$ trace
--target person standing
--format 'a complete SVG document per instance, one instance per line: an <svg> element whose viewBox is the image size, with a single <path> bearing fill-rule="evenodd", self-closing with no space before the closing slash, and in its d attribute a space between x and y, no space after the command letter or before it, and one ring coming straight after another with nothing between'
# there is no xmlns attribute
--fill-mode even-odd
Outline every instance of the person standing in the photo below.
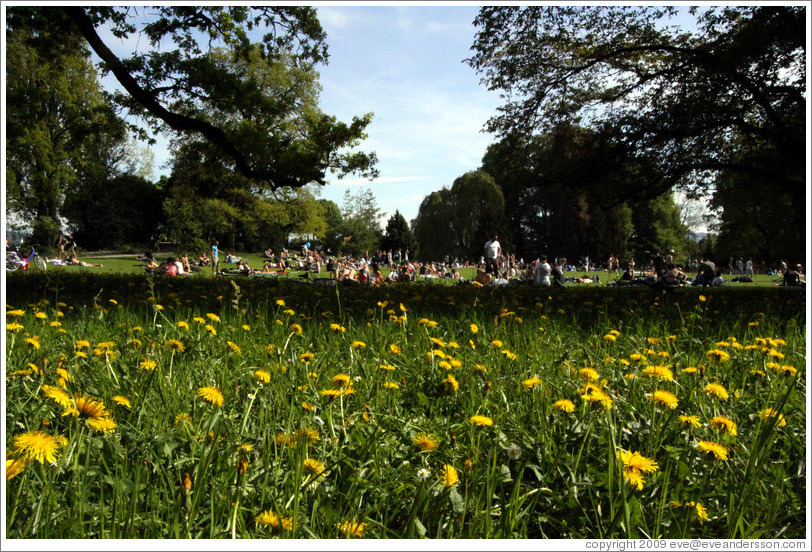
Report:
<svg viewBox="0 0 812 552"><path fill-rule="evenodd" d="M493 234L490 240L485 244L484 249L485 265L486 273L491 274L498 274L499 269L497 260L501 254L502 250L496 234Z"/></svg>
<svg viewBox="0 0 812 552"><path fill-rule="evenodd" d="M218 240L214 240L211 247L211 259L212 273L216 275L219 271L219 249L218 251L219 242Z"/></svg>

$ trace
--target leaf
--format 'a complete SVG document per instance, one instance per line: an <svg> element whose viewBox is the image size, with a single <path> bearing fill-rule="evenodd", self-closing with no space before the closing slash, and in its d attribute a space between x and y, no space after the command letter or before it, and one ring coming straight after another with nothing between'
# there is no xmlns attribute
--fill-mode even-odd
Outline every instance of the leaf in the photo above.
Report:
<svg viewBox="0 0 812 552"><path fill-rule="evenodd" d="M421 523L419 519L415 518L414 520L414 524L415 528L420 536L421 537L425 537L426 535L426 530L425 526Z"/></svg>
<svg viewBox="0 0 812 552"><path fill-rule="evenodd" d="M462 514L464 511L464 501L462 496L457 492L456 488L452 487L449 495L452 505L452 507L455 513Z"/></svg>

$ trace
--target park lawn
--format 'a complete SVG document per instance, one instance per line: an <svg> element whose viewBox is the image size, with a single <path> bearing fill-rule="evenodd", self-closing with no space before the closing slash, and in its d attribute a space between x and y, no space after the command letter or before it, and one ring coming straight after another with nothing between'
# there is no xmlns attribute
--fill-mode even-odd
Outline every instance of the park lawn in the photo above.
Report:
<svg viewBox="0 0 812 552"><path fill-rule="evenodd" d="M48 270L56 270L68 272L95 272L109 274L144 274L142 264L131 255L111 256L79 256L80 260L90 263L101 263L104 267L92 267L60 266L48 265ZM732 275L725 275L724 287L738 287L771 286L781 283L780 275L755 274L752 283L731 282ZM566 277L586 276L592 278L596 273L600 279L600 285L619 280L621 272L608 273L604 270L590 272L576 271L564 273ZM236 253L240 257L248 259L250 266L255 269L262 268L265 259L258 254L250 253ZM467 280L472 280L476 274L476 267L464 267L459 269L461 276ZM284 274L278 276L282 278L297 278L307 272L302 270L289 270ZM192 276L212 276L211 267L202 267L201 271L192 273ZM310 273L309 278L326 278L330 276L323 266L320 274ZM227 269L236 268L236 265L223 263L221 257L221 269ZM173 254L162 254L157 257L159 263ZM386 277L389 273L389 268L382 267L382 272ZM438 279L437 282L447 285L455 281L446 281ZM569 284L579 286L582 284ZM688 274L692 277L693 273Z"/></svg>

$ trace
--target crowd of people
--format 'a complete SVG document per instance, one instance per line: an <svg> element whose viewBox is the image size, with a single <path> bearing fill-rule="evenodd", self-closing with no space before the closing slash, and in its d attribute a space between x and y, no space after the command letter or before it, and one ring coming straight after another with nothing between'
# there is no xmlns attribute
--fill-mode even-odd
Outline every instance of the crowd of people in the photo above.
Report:
<svg viewBox="0 0 812 552"><path fill-rule="evenodd" d="M645 285L664 287L697 286L720 286L731 276L729 281L748 282L759 272L781 277L779 285L796 286L806 284L802 265L767 267L754 263L752 259L735 261L731 258L728 266L722 269L709 259L685 259L683 263L675 261L673 249L664 254L646 252L639 263L633 258L622 260L612 255L603 263L594 263L587 256L574 263L563 257L549 259L545 254L529 261L504 252L495 234L485 243L479 261L460 260L449 254L438 262L422 262L410 259L409 250L389 251L381 250L357 256L350 256L312 249L306 243L299 252L282 248L278 253L269 248L262 252L263 266L252 268L248 259L242 258L230 251L225 252L221 268L219 242L212 242L210 256L203 252L197 260L189 260L186 254L178 258L170 257L159 264L149 251L142 258L148 271L174 276L188 274L210 267L213 274L230 275L283 275L291 271L301 272L300 279L332 280L346 284L382 285L439 278L452 279L462 284L497 285L520 284L555 287L563 287L568 284ZM461 275L460 268L476 268L475 276L468 280ZM575 272L588 273L567 275Z"/></svg>

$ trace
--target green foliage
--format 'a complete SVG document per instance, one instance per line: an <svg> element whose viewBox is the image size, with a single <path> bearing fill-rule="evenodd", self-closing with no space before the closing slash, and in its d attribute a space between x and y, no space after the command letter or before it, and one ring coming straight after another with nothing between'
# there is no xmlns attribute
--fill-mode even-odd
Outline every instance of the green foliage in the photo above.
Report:
<svg viewBox="0 0 812 552"><path fill-rule="evenodd" d="M505 198L500 188L489 174L480 170L469 172L457 178L449 189L443 189L426 197L421 205L414 223L414 233L419 245L419 258L426 260L441 260L448 254L460 258L478 259L482 252L482 248L493 232L503 235L505 204Z"/></svg>
<svg viewBox="0 0 812 552"><path fill-rule="evenodd" d="M250 279L67 275L13 273L8 277L6 340L7 461L26 457L17 439L36 430L61 439L52 462L7 464L6 523L9 538L344 538L352 522L358 536L377 538L650 538L803 538L806 530L806 395L803 290L786 288L679 289L670 294L650 289L569 289L450 287L420 284L332 289L297 281ZM95 430L88 410L75 416L65 411L79 396L102 400L113 431ZM621 452L636 452L657 465L637 487L623 467ZM701 453L699 441L712 441L726 450L725 460ZM658 389L675 394L674 409L651 400ZM588 382L605 392L611 403L591 402ZM429 433L437 445L421 451L414 438ZM727 398L705 391L710 382L725 389ZM735 433L713 419L723 415L736 425ZM474 425L473 415L486 416L493 425ZM572 400L572 412L555 405L559 399ZM459 479L442 483L450 465ZM62 388L68 405L53 399ZM288 523L274 527L272 513ZM697 426L679 419L697 415ZM782 417L763 415L769 407ZM454 374L457 390L446 382Z"/></svg>
<svg viewBox="0 0 812 552"><path fill-rule="evenodd" d="M374 195L370 188L361 188L354 196L348 188L345 192L340 210L342 226L341 228L342 244L339 248L344 254L359 255L373 252L378 249L382 235L382 231L379 220L380 210Z"/></svg>
<svg viewBox="0 0 812 552"><path fill-rule="evenodd" d="M659 252L664 254L673 249L675 253L675 258L684 258L687 239L687 228L680 222L679 209L674 201L672 193L668 192L655 199L637 205L631 215L635 233L631 238L629 244L632 254L639 259L645 257L644 253L649 252L653 254Z"/></svg>
<svg viewBox="0 0 812 552"><path fill-rule="evenodd" d="M388 251L402 250L411 252L412 259L417 249L417 241L406 220L397 209L387 222L383 237L381 240L381 249Z"/></svg>

